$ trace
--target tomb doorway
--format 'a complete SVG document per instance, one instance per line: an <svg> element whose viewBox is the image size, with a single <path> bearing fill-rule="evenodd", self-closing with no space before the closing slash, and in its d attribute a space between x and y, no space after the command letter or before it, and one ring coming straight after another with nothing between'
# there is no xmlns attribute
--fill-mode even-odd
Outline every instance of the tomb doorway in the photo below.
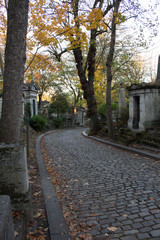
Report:
<svg viewBox="0 0 160 240"><path fill-rule="evenodd" d="M138 96L134 96L133 99L133 127L132 125L133 129L139 129L140 114L140 97Z"/></svg>

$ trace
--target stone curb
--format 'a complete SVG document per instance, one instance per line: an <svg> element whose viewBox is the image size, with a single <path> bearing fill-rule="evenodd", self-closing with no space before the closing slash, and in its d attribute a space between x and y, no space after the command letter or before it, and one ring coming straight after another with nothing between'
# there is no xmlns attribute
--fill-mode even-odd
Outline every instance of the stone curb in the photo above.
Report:
<svg viewBox="0 0 160 240"><path fill-rule="evenodd" d="M96 137L90 136L88 136L88 135L85 130L84 132L83 130L82 135L85 137L92 139L96 141L98 141L105 144L121 149L127 151L140 155L144 156L145 157L151 158L155 160L160 160L160 155L156 154L150 153L140 150L130 147L124 146L120 144L115 143L104 140L101 139Z"/></svg>
<svg viewBox="0 0 160 240"><path fill-rule="evenodd" d="M48 172L46 168L41 150L41 145L40 147L41 139L42 137L54 131L50 131L38 137L36 144L36 155L41 181L44 197L46 209L46 211L49 227L50 239L53 240L71 240L69 233L68 227L64 218L60 204L55 191L54 187L52 183Z"/></svg>

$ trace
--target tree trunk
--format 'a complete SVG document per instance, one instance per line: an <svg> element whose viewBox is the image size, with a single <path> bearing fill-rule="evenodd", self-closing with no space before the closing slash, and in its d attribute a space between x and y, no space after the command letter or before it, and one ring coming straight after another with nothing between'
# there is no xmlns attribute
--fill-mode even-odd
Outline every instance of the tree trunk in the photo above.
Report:
<svg viewBox="0 0 160 240"><path fill-rule="evenodd" d="M38 95L39 99L38 106L38 112L40 112L42 103L42 97L43 93L39 93Z"/></svg>
<svg viewBox="0 0 160 240"><path fill-rule="evenodd" d="M112 74L112 65L114 52L116 37L116 14L118 13L119 7L121 0L116 0L114 4L114 11L112 21L111 38L110 44L109 53L107 57L106 65L107 71L107 80L106 97L106 110L107 116L108 134L111 139L113 136L113 125L112 118L111 101L111 92Z"/></svg>
<svg viewBox="0 0 160 240"><path fill-rule="evenodd" d="M107 76L107 81L106 96L106 107L107 105L106 109L107 121L108 131L108 135L111 139L113 136L113 127L112 116L111 101L111 79L110 81L108 77Z"/></svg>
<svg viewBox="0 0 160 240"><path fill-rule="evenodd" d="M76 48L73 49L76 65L82 89L84 93L84 98L87 102L87 115L91 120L91 127L92 133L93 133L99 129L99 124L97 110L97 106L94 92L94 88L93 83L94 83L95 65L96 45L96 37L97 29L91 29L91 33L88 54L86 62L86 66L84 66L82 50L81 45L81 40L79 36L79 30L80 24L79 20L78 15L79 0L75 0L75 1L72 0L72 6L74 15L75 25L77 35L76 36L76 41L79 43ZM97 1L95 1L94 7L96 8ZM88 80L86 76L88 72ZM88 65L88 69L86 69L87 67Z"/></svg>
<svg viewBox="0 0 160 240"><path fill-rule="evenodd" d="M26 59L26 53L25 55L26 47L26 40L28 17L28 6L29 0L9 0L8 7L7 32L6 46L5 53L5 61L4 82L3 95L2 116L0 130L0 141L8 143L17 142L19 141L20 134L20 130L22 111L22 93L24 73L24 67Z"/></svg>
<svg viewBox="0 0 160 240"><path fill-rule="evenodd" d="M93 85L94 79L91 80L91 75L90 77L90 81L86 79L86 77L85 72L83 68L82 57L82 53L80 48L77 48L73 50L75 58L77 68L79 77L80 79L82 89L84 93L83 95L85 100L87 101L87 115L91 120L91 128L93 131L97 131L99 128L99 123L97 111L97 106L95 97L94 93L94 89Z"/></svg>

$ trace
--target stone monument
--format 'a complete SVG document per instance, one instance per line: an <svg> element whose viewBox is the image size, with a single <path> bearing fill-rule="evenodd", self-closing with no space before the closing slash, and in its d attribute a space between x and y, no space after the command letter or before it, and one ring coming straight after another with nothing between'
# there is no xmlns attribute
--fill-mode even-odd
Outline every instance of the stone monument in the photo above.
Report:
<svg viewBox="0 0 160 240"><path fill-rule="evenodd" d="M160 83L160 54L158 60L157 74L156 82L159 83Z"/></svg>
<svg viewBox="0 0 160 240"><path fill-rule="evenodd" d="M126 96L125 88L123 87L122 83L121 83L119 91L119 118L122 119L124 114L126 114L127 109Z"/></svg>

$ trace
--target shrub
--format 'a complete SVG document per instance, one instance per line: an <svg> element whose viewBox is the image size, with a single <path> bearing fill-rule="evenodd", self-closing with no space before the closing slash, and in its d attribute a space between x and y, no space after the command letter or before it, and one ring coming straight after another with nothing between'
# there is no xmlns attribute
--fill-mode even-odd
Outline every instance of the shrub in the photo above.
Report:
<svg viewBox="0 0 160 240"><path fill-rule="evenodd" d="M112 111L114 111L118 109L118 103L113 102L112 101L111 106Z"/></svg>
<svg viewBox="0 0 160 240"><path fill-rule="evenodd" d="M33 116L30 120L30 126L37 131L41 131L45 128L46 124L46 118L41 115L37 115Z"/></svg>
<svg viewBox="0 0 160 240"><path fill-rule="evenodd" d="M103 103L98 106L98 110L99 114L106 114L106 103L105 102ZM113 111L118 109L118 103L112 102L111 105L112 112Z"/></svg>
<svg viewBox="0 0 160 240"><path fill-rule="evenodd" d="M98 106L98 114L102 117L100 118L105 118L106 116L106 103L105 102L101 104ZM111 110L114 111L118 109L118 104L113 102L111 104Z"/></svg>
<svg viewBox="0 0 160 240"><path fill-rule="evenodd" d="M62 124L63 120L62 118L53 118L53 124L55 128L60 128L61 124Z"/></svg>
<svg viewBox="0 0 160 240"><path fill-rule="evenodd" d="M106 103L103 103L99 105L97 110L98 110L99 115L102 116L104 115L105 117L106 113Z"/></svg>
<svg viewBox="0 0 160 240"><path fill-rule="evenodd" d="M69 103L67 94L60 92L57 91L52 97L51 100L52 101L50 105L49 106L48 110L50 115L52 114L50 113L55 113L59 115L59 114L63 114L67 112L68 111L70 106Z"/></svg>

